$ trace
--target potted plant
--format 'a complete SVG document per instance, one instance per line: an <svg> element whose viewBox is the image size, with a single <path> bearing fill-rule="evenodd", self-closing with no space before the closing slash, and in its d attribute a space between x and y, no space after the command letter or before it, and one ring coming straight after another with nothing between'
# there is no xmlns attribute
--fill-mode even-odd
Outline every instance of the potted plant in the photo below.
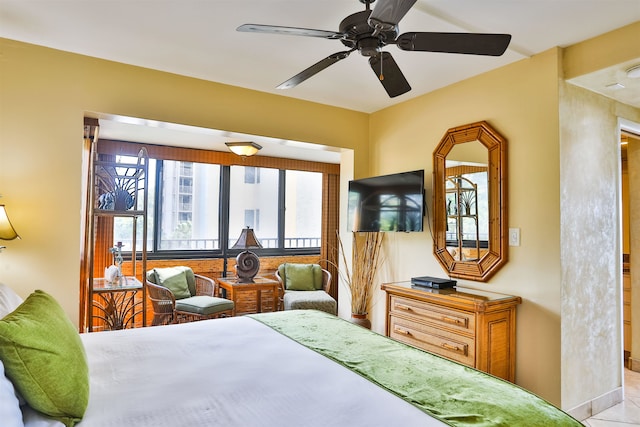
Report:
<svg viewBox="0 0 640 427"><path fill-rule="evenodd" d="M464 209L459 213L466 215L473 215L474 206L476 202L476 192L473 190L466 190L461 192L460 199L461 197L461 208L464 207Z"/></svg>

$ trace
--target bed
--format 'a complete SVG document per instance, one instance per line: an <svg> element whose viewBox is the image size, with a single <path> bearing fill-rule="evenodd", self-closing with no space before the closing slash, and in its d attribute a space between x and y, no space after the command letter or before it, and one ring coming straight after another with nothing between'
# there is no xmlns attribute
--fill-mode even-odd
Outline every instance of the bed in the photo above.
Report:
<svg viewBox="0 0 640 427"><path fill-rule="evenodd" d="M0 359L7 376L0 377L0 416L4 427L23 426L35 427L178 426L310 426L426 426L582 426L579 422L547 402L508 382L395 341L326 313L313 310L299 310L202 321L182 324L77 335L65 314L52 297L41 291L37 291L0 320ZM32 368L26 380L15 364L16 353L29 346L38 348L29 353L43 366ZM58 400L52 409L40 401L43 388L50 400ZM36 397L30 387L28 381L38 381ZM22 342L24 336L36 336L31 344ZM61 337L57 329L72 329ZM3 299L0 294L0 318Z"/></svg>

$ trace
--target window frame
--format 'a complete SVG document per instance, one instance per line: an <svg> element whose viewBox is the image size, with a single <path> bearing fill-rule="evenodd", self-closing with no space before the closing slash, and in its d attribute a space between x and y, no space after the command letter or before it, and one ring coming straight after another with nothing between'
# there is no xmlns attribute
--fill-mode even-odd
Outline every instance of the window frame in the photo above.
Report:
<svg viewBox="0 0 640 427"><path fill-rule="evenodd" d="M277 199L278 207L278 247L252 250L259 256L280 256L313 255L321 254L323 245L321 236L320 246L309 248L285 248L285 206L286 170L297 170L339 175L339 165L326 163L256 156L241 160L233 154L194 149L151 145L119 141L100 140L98 152L104 154L128 155L128 151L139 150L141 146L147 147L150 158L156 161L155 175L156 182L153 194L155 200L153 212L155 219L149 235L153 237L147 256L147 260L226 258L235 257L241 251L230 249L236 239L229 227L230 166L256 167L255 177L259 180L259 168L277 168L279 178ZM212 250L158 250L161 220L161 202L159 196L162 192L162 184L161 180L164 160L217 164L221 166L219 202L219 248ZM325 214L323 206L322 227L324 230ZM326 191L323 185L322 193ZM206 152L209 156L202 156Z"/></svg>

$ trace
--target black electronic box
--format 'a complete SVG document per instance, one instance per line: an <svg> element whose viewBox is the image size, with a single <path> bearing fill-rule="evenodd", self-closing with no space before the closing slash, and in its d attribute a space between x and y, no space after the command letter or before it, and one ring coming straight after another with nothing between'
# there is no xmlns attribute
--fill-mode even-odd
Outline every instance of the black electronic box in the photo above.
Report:
<svg viewBox="0 0 640 427"><path fill-rule="evenodd" d="M411 279L411 283L416 286L439 289L450 288L455 286L457 282L455 280L438 278L434 277L426 276L420 277L415 277Z"/></svg>

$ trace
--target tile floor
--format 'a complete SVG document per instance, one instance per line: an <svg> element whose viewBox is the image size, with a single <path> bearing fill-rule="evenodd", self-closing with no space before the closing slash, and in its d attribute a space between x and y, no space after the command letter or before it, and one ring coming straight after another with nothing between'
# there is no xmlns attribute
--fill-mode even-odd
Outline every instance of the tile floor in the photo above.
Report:
<svg viewBox="0 0 640 427"><path fill-rule="evenodd" d="M625 369L624 401L588 419L583 421L584 425L590 427L621 427L640 426L640 373Z"/></svg>

